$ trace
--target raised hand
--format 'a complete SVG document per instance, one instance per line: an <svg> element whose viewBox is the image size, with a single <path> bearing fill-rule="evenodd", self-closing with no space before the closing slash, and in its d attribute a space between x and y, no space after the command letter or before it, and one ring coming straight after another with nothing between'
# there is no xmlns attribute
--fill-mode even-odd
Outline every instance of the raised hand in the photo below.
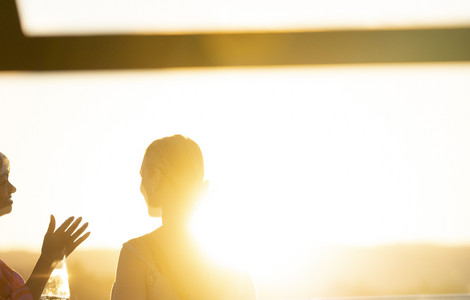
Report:
<svg viewBox="0 0 470 300"><path fill-rule="evenodd" d="M83 224L80 228L78 228L82 220L81 216L74 221L74 217L71 217L64 221L62 225L55 230L56 221L53 215L51 215L50 223L44 238L41 254L26 284L28 287L34 299L40 299L41 294L54 268L59 261L73 252L75 248L79 246L90 234L90 232L83 234L87 227L88 223Z"/></svg>
<svg viewBox="0 0 470 300"><path fill-rule="evenodd" d="M51 215L50 223L44 238L41 255L55 262L60 260L72 253L76 247L78 247L90 234L90 232L83 234L88 226L88 223L83 224L79 229L78 227L82 220L81 216L74 221L74 217L71 217L66 220L55 230L56 221L54 216Z"/></svg>

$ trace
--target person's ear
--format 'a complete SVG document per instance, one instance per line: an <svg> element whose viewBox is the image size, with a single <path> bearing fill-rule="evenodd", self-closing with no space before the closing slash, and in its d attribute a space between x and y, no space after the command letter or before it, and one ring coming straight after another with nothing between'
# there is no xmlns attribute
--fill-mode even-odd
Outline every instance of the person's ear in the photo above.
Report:
<svg viewBox="0 0 470 300"><path fill-rule="evenodd" d="M154 192L158 189L162 179L162 173L160 169L159 168L155 168L151 171L152 178L152 192Z"/></svg>
<svg viewBox="0 0 470 300"><path fill-rule="evenodd" d="M152 192L151 193L152 197L149 197L147 205L148 207L148 212L149 216L154 217L162 217L162 213L161 200L163 200L158 197L155 197L155 194L158 189L161 182L162 176L161 172L158 168L154 168L151 172L151 184L150 188Z"/></svg>

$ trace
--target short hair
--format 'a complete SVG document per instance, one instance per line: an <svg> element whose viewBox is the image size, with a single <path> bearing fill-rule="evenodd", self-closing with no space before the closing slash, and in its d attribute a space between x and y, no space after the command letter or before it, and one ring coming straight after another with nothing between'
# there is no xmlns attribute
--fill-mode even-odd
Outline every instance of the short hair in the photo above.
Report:
<svg viewBox="0 0 470 300"><path fill-rule="evenodd" d="M0 176L2 176L9 173L10 169L10 164L8 159L4 154L0 152Z"/></svg>
<svg viewBox="0 0 470 300"><path fill-rule="evenodd" d="M157 168L170 180L175 184L180 187L188 186L202 182L204 178L204 165L202 153L197 143L189 138L178 134L156 140L150 144L146 150L143 161L143 167Z"/></svg>

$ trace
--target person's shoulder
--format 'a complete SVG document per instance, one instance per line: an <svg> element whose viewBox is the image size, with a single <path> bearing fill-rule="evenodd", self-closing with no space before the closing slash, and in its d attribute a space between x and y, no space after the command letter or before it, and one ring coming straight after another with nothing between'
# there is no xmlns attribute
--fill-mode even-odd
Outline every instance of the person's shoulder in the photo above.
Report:
<svg viewBox="0 0 470 300"><path fill-rule="evenodd" d="M131 239L124 243L121 250L121 255L125 254L135 256L141 260L147 263L153 259L153 255L152 246L155 243L151 242L155 239L155 235L158 235L158 229L147 234Z"/></svg>
<svg viewBox="0 0 470 300"><path fill-rule="evenodd" d="M0 272L3 273L10 273L8 274L16 273L13 269L8 266L4 261L0 259Z"/></svg>
<svg viewBox="0 0 470 300"><path fill-rule="evenodd" d="M160 227L155 230L147 234L142 236L142 238L147 239L154 240L158 240L162 239L165 234L164 231L165 230L161 227Z"/></svg>
<svg viewBox="0 0 470 300"><path fill-rule="evenodd" d="M134 247L135 247L144 243L146 235L142 235L144 236L138 236L140 237L133 238L129 240L124 243L123 244L123 248Z"/></svg>
<svg viewBox="0 0 470 300"><path fill-rule="evenodd" d="M143 236L137 237L127 241L127 242L123 243L120 253L120 256L123 260L124 258L128 259L134 257L139 258L141 261L146 256L147 252L147 248L145 240L145 235Z"/></svg>
<svg viewBox="0 0 470 300"><path fill-rule="evenodd" d="M135 248L140 248L145 247L149 240L151 240L158 236L158 228L157 230L129 240L123 244L123 248L130 248L128 247Z"/></svg>
<svg viewBox="0 0 470 300"><path fill-rule="evenodd" d="M10 273L12 270L7 264L0 259L0 277L4 277L6 275L3 273Z"/></svg>

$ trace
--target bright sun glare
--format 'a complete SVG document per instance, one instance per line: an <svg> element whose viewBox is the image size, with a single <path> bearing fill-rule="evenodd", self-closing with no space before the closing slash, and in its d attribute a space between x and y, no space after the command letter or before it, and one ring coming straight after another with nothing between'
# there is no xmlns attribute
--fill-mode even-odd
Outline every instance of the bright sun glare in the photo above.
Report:
<svg viewBox="0 0 470 300"><path fill-rule="evenodd" d="M92 234L82 248L112 247L118 250L125 241L156 229L162 220L148 218L145 202L139 192L139 170L145 148L156 138L179 133L194 139L203 150L209 193L193 218L194 233L211 256L223 263L248 268L255 274L268 274L273 268L313 254L327 244L372 245L394 242L423 241L468 241L467 216L452 210L465 211L469 194L466 181L470 161L466 159L470 143L467 137L469 107L467 97L468 66L439 66L394 67L340 68L288 68L261 70L230 69L226 70L134 73L17 75L3 78L2 92L5 97L9 114L4 116L2 126L16 129L4 132L2 150L12 161L12 179L19 190L14 196L16 216L0 224L6 228L20 228L24 219L37 220L38 225L25 237L16 235L10 230L3 230L10 245L38 249L51 212L60 220L70 215L81 216L89 222ZM434 221L442 216L452 221L444 224ZM38 95L47 95L43 101L31 101ZM394 82L400 89L389 90L390 82ZM453 199L454 206L441 199ZM429 87L424 96L422 86ZM439 100L453 98L451 103ZM77 92L77 86L87 87Z"/></svg>
<svg viewBox="0 0 470 300"><path fill-rule="evenodd" d="M194 235L208 255L218 263L234 268L248 269L255 274L286 262L292 256L288 254L296 241L288 240L282 230L284 223L278 217L262 217L254 218L252 214L248 214L244 209L228 204L219 203L208 197L196 211L192 220L192 230ZM251 206L257 214L262 212L255 207Z"/></svg>

